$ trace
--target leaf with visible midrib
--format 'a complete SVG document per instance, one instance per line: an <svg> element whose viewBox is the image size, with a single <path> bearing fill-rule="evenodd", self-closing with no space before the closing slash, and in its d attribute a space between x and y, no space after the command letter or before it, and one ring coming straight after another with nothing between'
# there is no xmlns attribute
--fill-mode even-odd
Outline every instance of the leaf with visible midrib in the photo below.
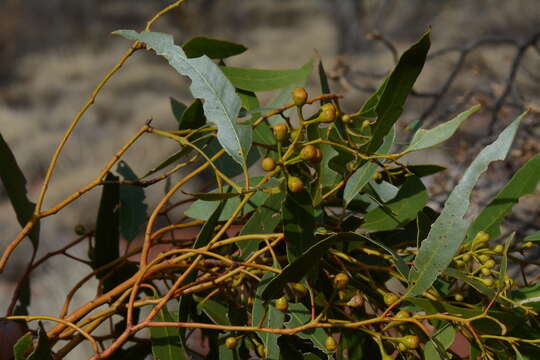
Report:
<svg viewBox="0 0 540 360"><path fill-rule="evenodd" d="M411 142L404 152L423 150L441 143L445 141L452 136L461 124L464 121L470 117L471 115L480 110L481 106L477 104L466 111L461 113L453 119L443 123L429 130L421 129L416 132Z"/></svg>
<svg viewBox="0 0 540 360"><path fill-rule="evenodd" d="M510 212L513 206L518 202L520 197L534 192L540 179L540 155L537 155L531 159L516 172L511 179L487 206L483 209L470 226L467 233L467 240L470 242L479 231L484 231L488 233L493 237L500 236L500 225L505 215Z"/></svg>
<svg viewBox="0 0 540 360"><path fill-rule="evenodd" d="M172 35L154 32L144 32L138 33L132 30L120 30L113 33L134 41L140 41L146 44L147 48L155 50L157 54L165 57L171 66L179 73L189 77L192 81L190 89L194 97L204 99L203 108L208 121L214 123L218 128L217 137L221 145L230 156L244 168L246 168L246 159L252 144L252 126L240 125L237 120L241 104L240 98L236 94L234 87L217 66L206 56L191 59L187 57L181 47L174 44Z"/></svg>
<svg viewBox="0 0 540 360"><path fill-rule="evenodd" d="M262 91L267 91L279 89L304 80L312 71L313 60L310 60L300 68L296 69L277 70L253 69L222 66L221 69L223 72L236 88L255 92Z"/></svg>
<svg viewBox="0 0 540 360"><path fill-rule="evenodd" d="M152 344L152 353L155 360L175 360L186 359L183 352L179 334L179 329L175 327L170 327L164 326L162 327L151 327L150 329ZM166 307L163 307L154 318L154 321L159 322L171 322L175 321L170 314Z"/></svg>
<svg viewBox="0 0 540 360"><path fill-rule="evenodd" d="M372 154L381 146L383 139L390 130L401 114L403 110L403 106L412 88L424 65L428 51L430 47L430 32L428 31L419 40L403 53L398 63L383 86L384 87L376 106L377 120L373 128L372 138L370 142L367 146L367 151Z"/></svg>
<svg viewBox="0 0 540 360"><path fill-rule="evenodd" d="M504 159L512 143L520 122L525 114L522 114L504 130L494 142L483 149L466 171L459 183L450 194L440 215L433 224L427 238L422 242L415 260L414 265L409 274L409 286L406 296L416 296L427 290L433 283L439 274L448 266L464 239L470 220L463 219L469 208L470 195L478 179L492 161Z"/></svg>

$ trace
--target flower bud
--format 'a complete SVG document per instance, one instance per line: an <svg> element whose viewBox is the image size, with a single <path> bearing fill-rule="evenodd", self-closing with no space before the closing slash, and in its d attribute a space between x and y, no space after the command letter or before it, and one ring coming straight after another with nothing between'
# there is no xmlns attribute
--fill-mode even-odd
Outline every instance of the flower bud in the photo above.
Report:
<svg viewBox="0 0 540 360"><path fill-rule="evenodd" d="M328 104L324 104L321 108L321 112L319 116L319 121L323 122L324 123L330 123L335 121L337 116L337 112L336 108L333 104L329 103Z"/></svg>
<svg viewBox="0 0 540 360"><path fill-rule="evenodd" d="M287 183L289 191L293 192L291 193L296 193L300 192L304 189L304 185L303 181L299 178L295 176L290 176Z"/></svg>
<svg viewBox="0 0 540 360"><path fill-rule="evenodd" d="M286 297L284 296L283 296L276 300L275 304L275 308L280 311L286 311L288 308L288 301Z"/></svg>
<svg viewBox="0 0 540 360"><path fill-rule="evenodd" d="M337 343L333 337L332 336L328 336L326 339L325 344L327 350L332 352L336 350L337 348Z"/></svg>
<svg viewBox="0 0 540 360"><path fill-rule="evenodd" d="M236 348L237 344L237 341L235 337L228 337L225 341L225 347L232 350Z"/></svg>
<svg viewBox="0 0 540 360"><path fill-rule="evenodd" d="M277 141L279 142L283 142L287 140L289 132L289 129L286 123L280 123L275 125L274 124L273 131L274 135Z"/></svg>
<svg viewBox="0 0 540 360"><path fill-rule="evenodd" d="M274 170L276 167L276 163L274 159L270 157L265 157L261 162L261 168L265 171L269 172Z"/></svg>
<svg viewBox="0 0 540 360"><path fill-rule="evenodd" d="M307 145L303 147L300 153L300 157L301 159L306 161L310 161L317 157L317 149L315 146L311 145Z"/></svg>
<svg viewBox="0 0 540 360"><path fill-rule="evenodd" d="M292 98L295 105L299 107L303 106L306 102L308 97L308 95L305 89L303 88L295 88L292 92Z"/></svg>
<svg viewBox="0 0 540 360"><path fill-rule="evenodd" d="M347 274L342 272L337 274L334 279L334 287L337 289L344 289L349 283L350 278L349 277Z"/></svg>

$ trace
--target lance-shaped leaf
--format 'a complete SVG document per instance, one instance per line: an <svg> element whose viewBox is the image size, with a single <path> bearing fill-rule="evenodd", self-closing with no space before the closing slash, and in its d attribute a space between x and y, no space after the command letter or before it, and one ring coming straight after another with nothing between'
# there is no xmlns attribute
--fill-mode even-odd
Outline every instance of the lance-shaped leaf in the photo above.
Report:
<svg viewBox="0 0 540 360"><path fill-rule="evenodd" d="M520 197L527 194L532 194L535 190L540 179L540 155L536 155L518 170L504 187L480 213L475 219L469 228L467 234L467 240L471 241L480 230L489 233L492 237L496 237L500 235L500 225L505 215L509 213L514 205L518 202Z"/></svg>
<svg viewBox="0 0 540 360"><path fill-rule="evenodd" d="M377 169L378 165L372 162L366 162L356 170L351 176L347 182L344 190L343 197L346 206L357 196L367 183L371 180ZM395 138L395 131L392 129L386 136L383 143L377 151L377 153L382 154L388 153L394 142Z"/></svg>
<svg viewBox="0 0 540 360"><path fill-rule="evenodd" d="M120 203L120 230L123 237L130 243L139 233L142 225L145 223L146 219L147 205L144 203L145 197L144 189L142 187L128 184L121 184L119 189ZM117 172L126 180L135 181L139 179L126 162L120 161L117 167Z"/></svg>
<svg viewBox="0 0 540 360"><path fill-rule="evenodd" d="M529 241L540 241L540 231L529 235L522 240L526 242Z"/></svg>
<svg viewBox="0 0 540 360"><path fill-rule="evenodd" d="M240 44L228 41L211 38L202 36L198 36L191 39L182 46L182 47L188 58L196 58L205 55L212 59L223 59L240 54L246 51L246 47Z"/></svg>
<svg viewBox="0 0 540 360"><path fill-rule="evenodd" d="M180 341L179 328L163 326L164 327L151 327L150 330L152 345L152 353L154 359L165 360L177 360L187 359L181 342ZM171 322L175 321L165 306L157 313L153 320L154 322Z"/></svg>
<svg viewBox="0 0 540 360"><path fill-rule="evenodd" d="M93 268L96 269L113 261L119 257L119 190L118 177L108 173L104 180L109 183L104 184L96 222L95 241L95 245L93 263ZM99 277L105 274L102 272L97 275Z"/></svg>
<svg viewBox="0 0 540 360"><path fill-rule="evenodd" d="M290 320L286 324L286 328L292 328L301 326L311 321L311 311L306 308L302 303L289 303L288 313L290 316ZM307 330L297 333L296 335L304 339L310 340L315 347L327 354L331 353L326 349L325 341L328 336L325 331L321 328L315 328Z"/></svg>
<svg viewBox="0 0 540 360"><path fill-rule="evenodd" d="M390 75L378 102L376 108L377 120L373 128L371 142L366 146L369 153L375 152L381 145L385 136L392 128L394 124L402 113L405 102L412 88L424 65L428 51L430 47L430 33L426 32L421 39L404 52L395 68Z"/></svg>
<svg viewBox="0 0 540 360"><path fill-rule="evenodd" d="M426 189L421 180L415 176L410 176L399 190L397 196L391 201L367 213L364 218L365 223L362 226L363 229L372 230L390 230L403 225L415 219L418 212L422 210L427 201L428 197Z"/></svg>
<svg viewBox="0 0 540 360"><path fill-rule="evenodd" d="M33 352L28 356L27 360L51 360L53 359L50 345L46 330L44 329L43 325L40 320L39 324L38 335L38 341L36 346Z"/></svg>
<svg viewBox="0 0 540 360"><path fill-rule="evenodd" d="M508 126L499 136L496 141L484 148L468 168L460 181L449 196L440 215L433 224L427 238L422 243L415 260L414 265L409 274L409 287L407 291L407 296L415 296L424 292L431 286L439 274L446 269L465 237L470 221L463 218L469 209L470 195L481 174L485 171L491 162L505 159L524 113Z"/></svg>
<svg viewBox="0 0 540 360"><path fill-rule="evenodd" d="M327 252L332 243L338 238L338 234L333 234L312 246L293 262L286 266L279 275L275 276L265 287L260 296L265 300L274 299L282 296L282 290L286 283L291 282L298 282L313 268L318 264L320 260ZM347 238L347 233L339 235L342 240Z"/></svg>
<svg viewBox="0 0 540 360"><path fill-rule="evenodd" d="M131 40L145 43L147 48L155 50L157 54L165 57L171 66L180 73L189 77L192 81L190 89L195 98L204 99L204 111L208 121L215 124L218 129L217 138L224 149L236 162L246 168L246 159L252 144L252 126L240 125L237 121L241 103L240 99L236 94L234 87L217 66L206 56L191 59L187 57L181 47L174 44L172 35L153 32L144 32L138 33L132 30L119 30L114 33Z"/></svg>
<svg viewBox="0 0 540 360"><path fill-rule="evenodd" d="M281 206L285 193L281 192L277 194L270 195L264 203L256 209L243 227L239 235L258 234L267 234L272 233L281 220L280 212L281 210ZM243 258L245 259L252 253L257 250L260 240L252 239L254 240L243 241L237 242L236 245L241 249Z"/></svg>
<svg viewBox="0 0 540 360"><path fill-rule="evenodd" d="M441 360L445 360L450 358L446 356L446 350L453 344L456 333L456 329L451 324L446 322L442 322L435 333L431 338L424 348L424 355L426 359Z"/></svg>
<svg viewBox="0 0 540 360"><path fill-rule="evenodd" d="M279 89L304 80L311 73L314 61L310 60L300 68L296 69L278 70L270 70L254 69L231 67L220 67L223 72L236 88L244 90L256 92L261 91L267 91Z"/></svg>
<svg viewBox="0 0 540 360"><path fill-rule="evenodd" d="M29 201L27 197L26 180L16 161L14 155L8 145L0 133L0 178L5 188L6 192L16 214L17 220L23 228L33 215L35 204ZM39 223L29 232L29 237L34 247L37 248L39 240Z"/></svg>
<svg viewBox="0 0 540 360"><path fill-rule="evenodd" d="M270 328L280 328L283 326L284 318L284 313L278 310L267 302L262 299L261 294L268 282L277 275L268 271L262 278L257 289L255 298L253 303L252 314L252 326L259 326ZM279 360L279 350L278 341L279 335L271 333L258 333L265 347L267 359Z"/></svg>
<svg viewBox="0 0 540 360"><path fill-rule="evenodd" d="M481 106L477 104L466 111L461 113L453 119L428 130L422 129L418 130L415 134L409 145L405 150L405 152L409 152L421 150L440 144L450 138L456 131L463 121L464 121L476 112L480 110Z"/></svg>
<svg viewBox="0 0 540 360"><path fill-rule="evenodd" d="M33 344L33 340L32 333L28 332L20 338L18 339L16 343L13 347L13 359L16 360L24 360L26 359L26 355L32 350Z"/></svg>
<svg viewBox="0 0 540 360"><path fill-rule="evenodd" d="M314 210L311 198L308 192L305 190L299 193L293 193L288 191L286 196L282 204L282 211L283 228L285 236L285 240L287 249L287 255L290 263L303 254L306 249L313 245L314 241Z"/></svg>

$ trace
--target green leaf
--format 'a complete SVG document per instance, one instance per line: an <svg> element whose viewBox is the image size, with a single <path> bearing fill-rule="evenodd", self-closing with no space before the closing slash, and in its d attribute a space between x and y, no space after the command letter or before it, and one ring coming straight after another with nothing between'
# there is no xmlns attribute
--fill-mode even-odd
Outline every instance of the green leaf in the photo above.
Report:
<svg viewBox="0 0 540 360"><path fill-rule="evenodd" d="M495 290L486 286L486 285L479 280L469 277L461 271L450 267L444 270L444 274L462 281L466 283L475 289L480 293L485 296L489 298L493 298L496 294Z"/></svg>
<svg viewBox="0 0 540 360"><path fill-rule="evenodd" d="M314 232L315 226L314 211L311 198L308 192L305 190L299 193L292 193L288 191L282 204L281 210L285 240L289 262L292 262L303 254L306 249L313 245L314 241Z"/></svg>
<svg viewBox="0 0 540 360"><path fill-rule="evenodd" d="M478 179L492 161L504 159L512 143L523 115L521 115L500 134L496 141L484 148L468 168L458 184L453 190L449 196L440 215L433 224L427 238L422 242L409 275L409 287L407 291L407 296L413 296L421 294L430 287L440 273L448 266L465 237L467 229L470 224L469 220L463 219L469 208L470 195Z"/></svg>
<svg viewBox="0 0 540 360"><path fill-rule="evenodd" d="M187 359L180 340L179 329L175 327L151 327L150 330L152 345L152 352L154 360L180 360ZM153 321L160 322L173 322L175 321L165 306L164 306L153 319Z"/></svg>
<svg viewBox="0 0 540 360"><path fill-rule="evenodd" d="M347 182L344 190L343 197L346 206L361 192L364 187L372 178L378 168L378 164L371 162L366 162L356 170L351 176ZM391 130L385 138L383 143L377 151L380 154L385 154L389 152L395 140L395 131Z"/></svg>
<svg viewBox="0 0 540 360"><path fill-rule="evenodd" d="M241 89L255 92L262 91L267 91L279 89L294 84L307 78L312 71L313 64L313 60L310 60L300 68L296 69L278 70L266 70L241 68L224 66L220 67L223 72L235 87ZM290 92L289 94L289 101L290 99Z"/></svg>
<svg viewBox="0 0 540 360"><path fill-rule="evenodd" d="M428 130L421 129L416 132L408 147L403 152L409 152L421 150L429 148L439 144L450 138L457 130L461 123L467 119L473 114L481 109L480 104L472 107L468 110L460 114L453 119Z"/></svg>
<svg viewBox="0 0 540 360"><path fill-rule="evenodd" d="M323 64L322 60L319 61L318 69L321 91L322 94L330 94L331 92L329 85L328 80ZM324 100L321 100L321 105L326 103L330 103L332 101L328 99Z"/></svg>
<svg viewBox="0 0 540 360"><path fill-rule="evenodd" d="M449 323L444 322L442 326L437 329L436 333L432 336L431 340L427 342L424 348L424 355L425 359L441 360L445 360L449 358L448 356L440 356L445 354L446 350L453 344L456 333L456 329Z"/></svg>
<svg viewBox="0 0 540 360"><path fill-rule="evenodd" d="M277 194L270 195L262 205L256 208L251 216L241 230L240 235L259 234L267 234L272 233L281 220L280 212L285 192L281 192ZM247 259L252 253L258 249L261 240L254 240L242 241L235 243L242 250L242 258Z"/></svg>
<svg viewBox="0 0 540 360"><path fill-rule="evenodd" d="M0 135L0 179L4 185L6 192L14 210L19 223L23 228L31 218L34 212L35 204L29 201L27 197L26 182L24 175L20 169L14 156L1 134ZM37 249L39 242L39 224L36 224L29 234L29 237L35 249Z"/></svg>
<svg viewBox="0 0 540 360"><path fill-rule="evenodd" d="M227 153L239 164L246 168L246 159L252 144L252 127L238 124L237 119L240 108L240 99L236 94L233 86L214 63L206 56L191 59L187 58L182 48L174 44L172 36L168 34L149 32L138 33L132 30L120 30L113 33L134 41L140 41L146 44L147 48L155 50L158 55L164 56L172 67L180 73L189 77L192 81L190 88L194 97L206 100L203 105L205 114L209 122L215 124L218 128L217 138Z"/></svg>
<svg viewBox="0 0 540 360"><path fill-rule="evenodd" d="M120 231L123 237L130 243L140 232L141 226L146 222L147 208L148 206L144 203L145 197L144 189L142 187L126 184L121 184L119 189L120 203ZM120 161L117 167L117 172L126 180L131 180L135 181L139 179L126 162Z"/></svg>
<svg viewBox="0 0 540 360"><path fill-rule="evenodd" d="M391 74L385 78L385 79L381 85L376 92L370 95L366 100L362 106L359 112L364 117L368 117L372 118L377 116L376 108L387 85ZM361 123L359 120L358 124L354 124L355 129L358 130L361 128Z"/></svg>
<svg viewBox="0 0 540 360"><path fill-rule="evenodd" d="M524 242L531 241L540 241L540 231L529 235L523 239Z"/></svg>
<svg viewBox="0 0 540 360"><path fill-rule="evenodd" d="M292 102L291 94L294 89L298 87L303 87L306 83L307 73L306 77L292 84L287 86L280 90L276 96L266 105L266 107L274 109L280 108ZM268 123L271 125L284 122L283 118L279 115L275 115L268 118ZM284 111L283 114L285 116L291 116L291 113L296 109L293 107Z"/></svg>
<svg viewBox="0 0 540 360"><path fill-rule="evenodd" d="M290 316L290 320L287 322L285 324L287 328L292 328L301 326L311 321L311 311L306 308L302 303L289 303L288 312ZM320 328L314 328L308 330L297 333L296 335L304 339L310 340L315 347L327 354L331 354L326 348L325 343L327 336L326 332Z"/></svg>
<svg viewBox="0 0 540 360"><path fill-rule="evenodd" d="M182 116L182 115L187 108L188 107L184 104L171 97L169 98L172 112L176 120L179 122Z"/></svg>
<svg viewBox="0 0 540 360"><path fill-rule="evenodd" d="M210 299L203 302L203 298L198 296L193 295L193 297L197 303L197 309L204 312L215 324L224 325L231 325L230 321L227 316L228 308L224 305L216 301Z"/></svg>
<svg viewBox="0 0 540 360"><path fill-rule="evenodd" d="M479 231L484 231L488 233L493 237L500 236L500 225L505 215L509 213L514 205L518 202L520 197L527 194L532 194L535 190L540 179L540 155L536 155L518 170L504 187L480 213L475 219L467 231L467 240L471 241Z"/></svg>
<svg viewBox="0 0 540 360"><path fill-rule="evenodd" d="M508 263L508 251L513 240L515 236L515 232L507 236L504 242L504 248L500 262L499 273L498 286L501 290L504 286L504 279L507 271Z"/></svg>
<svg viewBox="0 0 540 360"><path fill-rule="evenodd" d="M407 170L416 176L420 178L429 176L445 170L446 168L438 165L424 164L417 165L406 165ZM403 184L408 177L408 172L404 169L406 168L401 166L399 167L392 168L382 173L382 179L393 184L397 186Z"/></svg>
<svg viewBox="0 0 540 360"><path fill-rule="evenodd" d="M372 210L366 214L364 218L365 222L361 227L367 230L390 230L404 225L416 218L418 212L422 210L428 199L427 191L421 180L415 176L409 176L399 191L397 196L391 201L378 208Z"/></svg>
<svg viewBox="0 0 540 360"><path fill-rule="evenodd" d="M205 222L219 205L219 203L215 201L196 200L185 212L186 215L194 219L205 220ZM243 215L251 212L263 204L270 195L266 193L258 190L251 198L242 211L240 215ZM225 221L229 219L239 205L241 201L239 198L235 197L225 200L226 204L220 217L219 221ZM257 184L262 178L262 176L257 176L250 179L250 184ZM224 186L222 191L226 192L231 190L229 186ZM239 181L238 185L242 186L244 185L244 181ZM217 188L212 191L217 193Z"/></svg>
<svg viewBox="0 0 540 360"><path fill-rule="evenodd" d="M96 269L113 261L119 257L119 217L120 203L118 178L110 173L106 174L105 181L112 182L104 184L96 222L95 241L93 268ZM107 274L103 272L97 274L98 278L102 277Z"/></svg>
<svg viewBox="0 0 540 360"><path fill-rule="evenodd" d="M20 338L18 340L16 343L13 347L14 360L24 360L26 359L26 355L31 351L33 344L33 340L32 333L28 332Z"/></svg>
<svg viewBox="0 0 540 360"><path fill-rule="evenodd" d="M382 144L384 138L392 128L394 124L402 113L405 102L412 88L424 65L428 51L430 47L430 33L426 32L419 41L414 44L407 50L403 54L400 58L398 63L390 75L378 102L376 108L377 120L372 130L372 138L370 142L367 146L368 153L374 153Z"/></svg>
<svg viewBox="0 0 540 360"><path fill-rule="evenodd" d="M265 332L263 333L259 333L259 337L260 337L265 347L266 353L266 359L271 360L279 360L280 349L277 342L279 335L271 333ZM285 316L283 312L278 310L273 306L269 306L267 315L263 323L262 327L273 328L282 328L284 321Z"/></svg>
<svg viewBox="0 0 540 360"><path fill-rule="evenodd" d="M337 240L338 236L341 240L345 239L348 233L343 234L333 234L321 240L312 246L294 261L287 265L280 274L272 278L272 279L265 287L261 294L261 295L264 300L275 299L281 297L283 287L289 282L298 282L312 269L317 266L320 260L327 252L332 243Z"/></svg>
<svg viewBox="0 0 540 360"><path fill-rule="evenodd" d="M240 54L246 51L246 47L240 44L228 41L211 38L202 36L198 36L191 39L182 46L185 53L188 58L196 58L205 55L212 59L223 59Z"/></svg>
<svg viewBox="0 0 540 360"><path fill-rule="evenodd" d="M38 339L37 345L34 350L29 356L26 360L53 360L51 349L47 335L47 333L44 328L42 323L39 320Z"/></svg>
<svg viewBox="0 0 540 360"><path fill-rule="evenodd" d="M205 125L206 119L204 113L203 102L199 99L195 99L192 104L183 111L181 116L178 118L179 130L193 129L197 129Z"/></svg>

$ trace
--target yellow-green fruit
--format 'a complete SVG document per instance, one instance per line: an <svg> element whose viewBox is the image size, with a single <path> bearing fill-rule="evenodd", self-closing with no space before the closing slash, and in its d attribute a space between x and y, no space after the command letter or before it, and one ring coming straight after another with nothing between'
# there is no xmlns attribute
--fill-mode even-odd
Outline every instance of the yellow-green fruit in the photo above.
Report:
<svg viewBox="0 0 540 360"><path fill-rule="evenodd" d="M456 260L455 262L458 267L463 267L465 266L465 262L461 260Z"/></svg>
<svg viewBox="0 0 540 360"><path fill-rule="evenodd" d="M261 168L265 171L270 172L268 171L273 171L276 167L276 163L274 159L269 157L265 157L261 162Z"/></svg>
<svg viewBox="0 0 540 360"><path fill-rule="evenodd" d="M487 276L491 275L491 270L488 268L483 267L482 269L481 267L481 271L482 275Z"/></svg>
<svg viewBox="0 0 540 360"><path fill-rule="evenodd" d="M289 129L286 123L282 123L274 125L273 130L274 135L277 141L282 142L286 141L288 137Z"/></svg>
<svg viewBox="0 0 540 360"><path fill-rule="evenodd" d="M304 189L304 185L303 181L299 178L295 176L292 176L288 178L288 182L287 183L289 191L296 193L300 192Z"/></svg>
<svg viewBox="0 0 540 360"><path fill-rule="evenodd" d="M337 289L344 289L348 284L350 279L348 275L345 273L339 273L335 276L334 281L334 287Z"/></svg>
<svg viewBox="0 0 540 360"><path fill-rule="evenodd" d="M459 302L463 301L464 300L464 296L461 294L459 293L454 295L454 299Z"/></svg>
<svg viewBox="0 0 540 360"><path fill-rule="evenodd" d="M306 103L308 96L307 91L303 88L295 88L292 92L292 97L293 101L296 106L302 106Z"/></svg>
<svg viewBox="0 0 540 360"><path fill-rule="evenodd" d="M484 284L485 285L488 287L489 287L493 286L494 282L491 278L484 278L486 279L481 279L481 280Z"/></svg>
<svg viewBox="0 0 540 360"><path fill-rule="evenodd" d="M280 298L276 300L275 304L275 308L280 311L286 311L288 308L288 302L287 298L283 296L283 297Z"/></svg>
<svg viewBox="0 0 540 360"><path fill-rule="evenodd" d="M385 353L386 354L382 354L381 356L381 360L393 360L393 357L392 356Z"/></svg>
<svg viewBox="0 0 540 360"><path fill-rule="evenodd" d="M342 116L342 122L348 124L354 123L353 122L353 120L350 115L346 114Z"/></svg>
<svg viewBox="0 0 540 360"><path fill-rule="evenodd" d="M321 108L321 112L319 116L319 120L324 123L330 123L335 121L337 116L337 111L334 105L330 103L328 104L323 104Z"/></svg>
<svg viewBox="0 0 540 360"><path fill-rule="evenodd" d="M383 177L381 172L377 172L372 176L373 180L378 181L382 180L382 176Z"/></svg>
<svg viewBox="0 0 540 360"><path fill-rule="evenodd" d="M335 351L337 348L337 343L335 339L331 336L329 336L326 338L325 345L327 350L330 351Z"/></svg>
<svg viewBox="0 0 540 360"><path fill-rule="evenodd" d="M399 300L399 298L396 294L388 292L384 296L384 303L389 306L393 304Z"/></svg>
<svg viewBox="0 0 540 360"><path fill-rule="evenodd" d="M480 243L489 241L491 237L490 236L489 234L483 231L481 231L477 233L473 241L473 242L477 242Z"/></svg>
<svg viewBox="0 0 540 360"><path fill-rule="evenodd" d="M496 245L493 249L494 252L498 254L502 254L504 250L504 246L500 244L498 245Z"/></svg>
<svg viewBox="0 0 540 360"><path fill-rule="evenodd" d="M292 283L290 284L297 296L302 297L306 295L307 295L308 290L307 289L303 284L299 283Z"/></svg>
<svg viewBox="0 0 540 360"><path fill-rule="evenodd" d="M317 150L318 150L315 146L311 145L307 145L303 147L300 153L300 157L301 159L306 161L310 161L317 157Z"/></svg>
<svg viewBox="0 0 540 360"><path fill-rule="evenodd" d="M363 130L370 127L371 125L370 121L366 119L366 120L363 121L361 126L361 130Z"/></svg>
<svg viewBox="0 0 540 360"><path fill-rule="evenodd" d="M419 343L420 340L418 336L414 335L408 335L404 337L403 336L400 340L400 343L404 344L408 349L415 349L418 347Z"/></svg>
<svg viewBox="0 0 540 360"><path fill-rule="evenodd" d="M469 262L471 259L471 255L468 253L467 253L463 255L462 260L465 262Z"/></svg>
<svg viewBox="0 0 540 360"><path fill-rule="evenodd" d="M400 310L394 317L394 319L398 320L403 319L410 318L411 316L411 315L408 311L402 310Z"/></svg>
<svg viewBox="0 0 540 360"><path fill-rule="evenodd" d="M478 259L481 263L485 263L491 259L491 257L487 255L483 254L479 256Z"/></svg>
<svg viewBox="0 0 540 360"><path fill-rule="evenodd" d="M523 249L530 248L533 246L533 242L529 241L525 243L522 246Z"/></svg>
<svg viewBox="0 0 540 360"><path fill-rule="evenodd" d="M496 265L496 264L495 260L491 259L490 259L486 261L483 266L484 268L491 269L495 267Z"/></svg>
<svg viewBox="0 0 540 360"><path fill-rule="evenodd" d="M77 235L84 235L86 233L86 229L85 228L82 224L79 224L75 226L74 231Z"/></svg>
<svg viewBox="0 0 540 360"><path fill-rule="evenodd" d="M406 351L409 349L404 344L400 342L398 345L399 350L402 351Z"/></svg>
<svg viewBox="0 0 540 360"><path fill-rule="evenodd" d="M228 337L225 341L225 346L229 349L235 349L237 345L237 341L235 337Z"/></svg>
<svg viewBox="0 0 540 360"><path fill-rule="evenodd" d="M256 351L260 358L266 358L266 350L263 344L259 344L257 347Z"/></svg>

